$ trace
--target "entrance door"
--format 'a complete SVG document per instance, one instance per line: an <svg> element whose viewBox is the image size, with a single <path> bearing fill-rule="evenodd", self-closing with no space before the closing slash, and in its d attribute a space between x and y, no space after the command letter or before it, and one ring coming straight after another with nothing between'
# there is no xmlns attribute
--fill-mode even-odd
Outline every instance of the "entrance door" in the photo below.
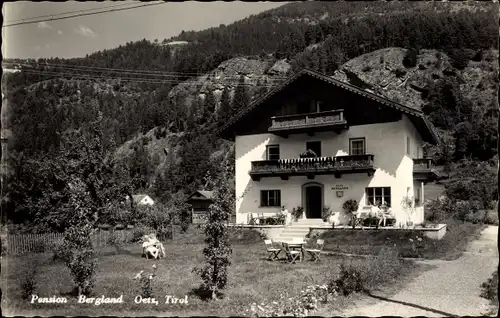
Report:
<svg viewBox="0 0 500 318"><path fill-rule="evenodd" d="M306 204L306 218L322 218L322 186L309 186L305 188Z"/></svg>

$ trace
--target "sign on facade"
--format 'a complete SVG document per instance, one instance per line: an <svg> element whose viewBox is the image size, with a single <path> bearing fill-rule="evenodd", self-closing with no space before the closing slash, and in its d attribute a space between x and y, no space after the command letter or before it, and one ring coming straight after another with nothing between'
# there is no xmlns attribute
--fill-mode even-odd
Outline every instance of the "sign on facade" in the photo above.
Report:
<svg viewBox="0 0 500 318"><path fill-rule="evenodd" d="M334 185L336 186L332 187L332 190L338 190L336 191L343 190L347 190L348 188L347 186L343 185Z"/></svg>

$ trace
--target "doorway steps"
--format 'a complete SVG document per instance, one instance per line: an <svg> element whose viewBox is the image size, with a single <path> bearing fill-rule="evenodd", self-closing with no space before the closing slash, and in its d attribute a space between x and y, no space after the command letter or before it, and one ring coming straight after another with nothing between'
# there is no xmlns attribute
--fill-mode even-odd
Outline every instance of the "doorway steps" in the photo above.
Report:
<svg viewBox="0 0 500 318"><path fill-rule="evenodd" d="M296 222L292 222L292 224L285 228L283 230L278 236L277 240L283 242L289 242L295 239L304 239L309 232L312 227L317 228L315 227L320 227L331 228L331 225L327 222L325 222L321 219L300 219Z"/></svg>

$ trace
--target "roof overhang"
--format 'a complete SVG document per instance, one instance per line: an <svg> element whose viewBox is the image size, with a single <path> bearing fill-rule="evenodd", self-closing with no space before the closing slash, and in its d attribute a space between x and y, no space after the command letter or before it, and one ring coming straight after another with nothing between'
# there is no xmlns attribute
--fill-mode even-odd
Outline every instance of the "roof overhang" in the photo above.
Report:
<svg viewBox="0 0 500 318"><path fill-rule="evenodd" d="M304 76L309 76L323 81L340 88L353 93L375 101L382 105L393 108L407 115L420 133L424 141L434 145L439 144L439 137L435 129L422 111L394 102L385 98L359 88L350 84L340 81L325 75L309 69L302 69L284 82L283 83L257 99L247 107L241 110L223 126L218 130L217 135L225 139L234 141L236 134L236 128L241 121L249 114L257 110L262 104L294 82L298 79Z"/></svg>

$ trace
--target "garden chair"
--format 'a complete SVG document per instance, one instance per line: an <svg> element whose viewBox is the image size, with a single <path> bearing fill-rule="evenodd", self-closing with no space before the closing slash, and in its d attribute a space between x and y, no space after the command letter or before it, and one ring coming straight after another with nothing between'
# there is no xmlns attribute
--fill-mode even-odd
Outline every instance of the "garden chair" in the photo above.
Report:
<svg viewBox="0 0 500 318"><path fill-rule="evenodd" d="M288 243L283 243L283 247L287 257L287 261L288 260L290 264L295 264L297 260L300 262L301 262L301 255L302 255L301 251L293 250L290 249Z"/></svg>
<svg viewBox="0 0 500 318"><path fill-rule="evenodd" d="M322 239L318 239L316 243L316 247L314 248L306 248L305 250L311 257L311 261L318 262L316 261L320 260L320 255L323 249L324 245L324 240Z"/></svg>
<svg viewBox="0 0 500 318"><path fill-rule="evenodd" d="M267 238L264 242L266 246L267 251L269 255L268 260L273 261L277 259L279 260L279 256L278 255L280 254L281 250L280 248L277 248L272 245L272 241L268 239Z"/></svg>

